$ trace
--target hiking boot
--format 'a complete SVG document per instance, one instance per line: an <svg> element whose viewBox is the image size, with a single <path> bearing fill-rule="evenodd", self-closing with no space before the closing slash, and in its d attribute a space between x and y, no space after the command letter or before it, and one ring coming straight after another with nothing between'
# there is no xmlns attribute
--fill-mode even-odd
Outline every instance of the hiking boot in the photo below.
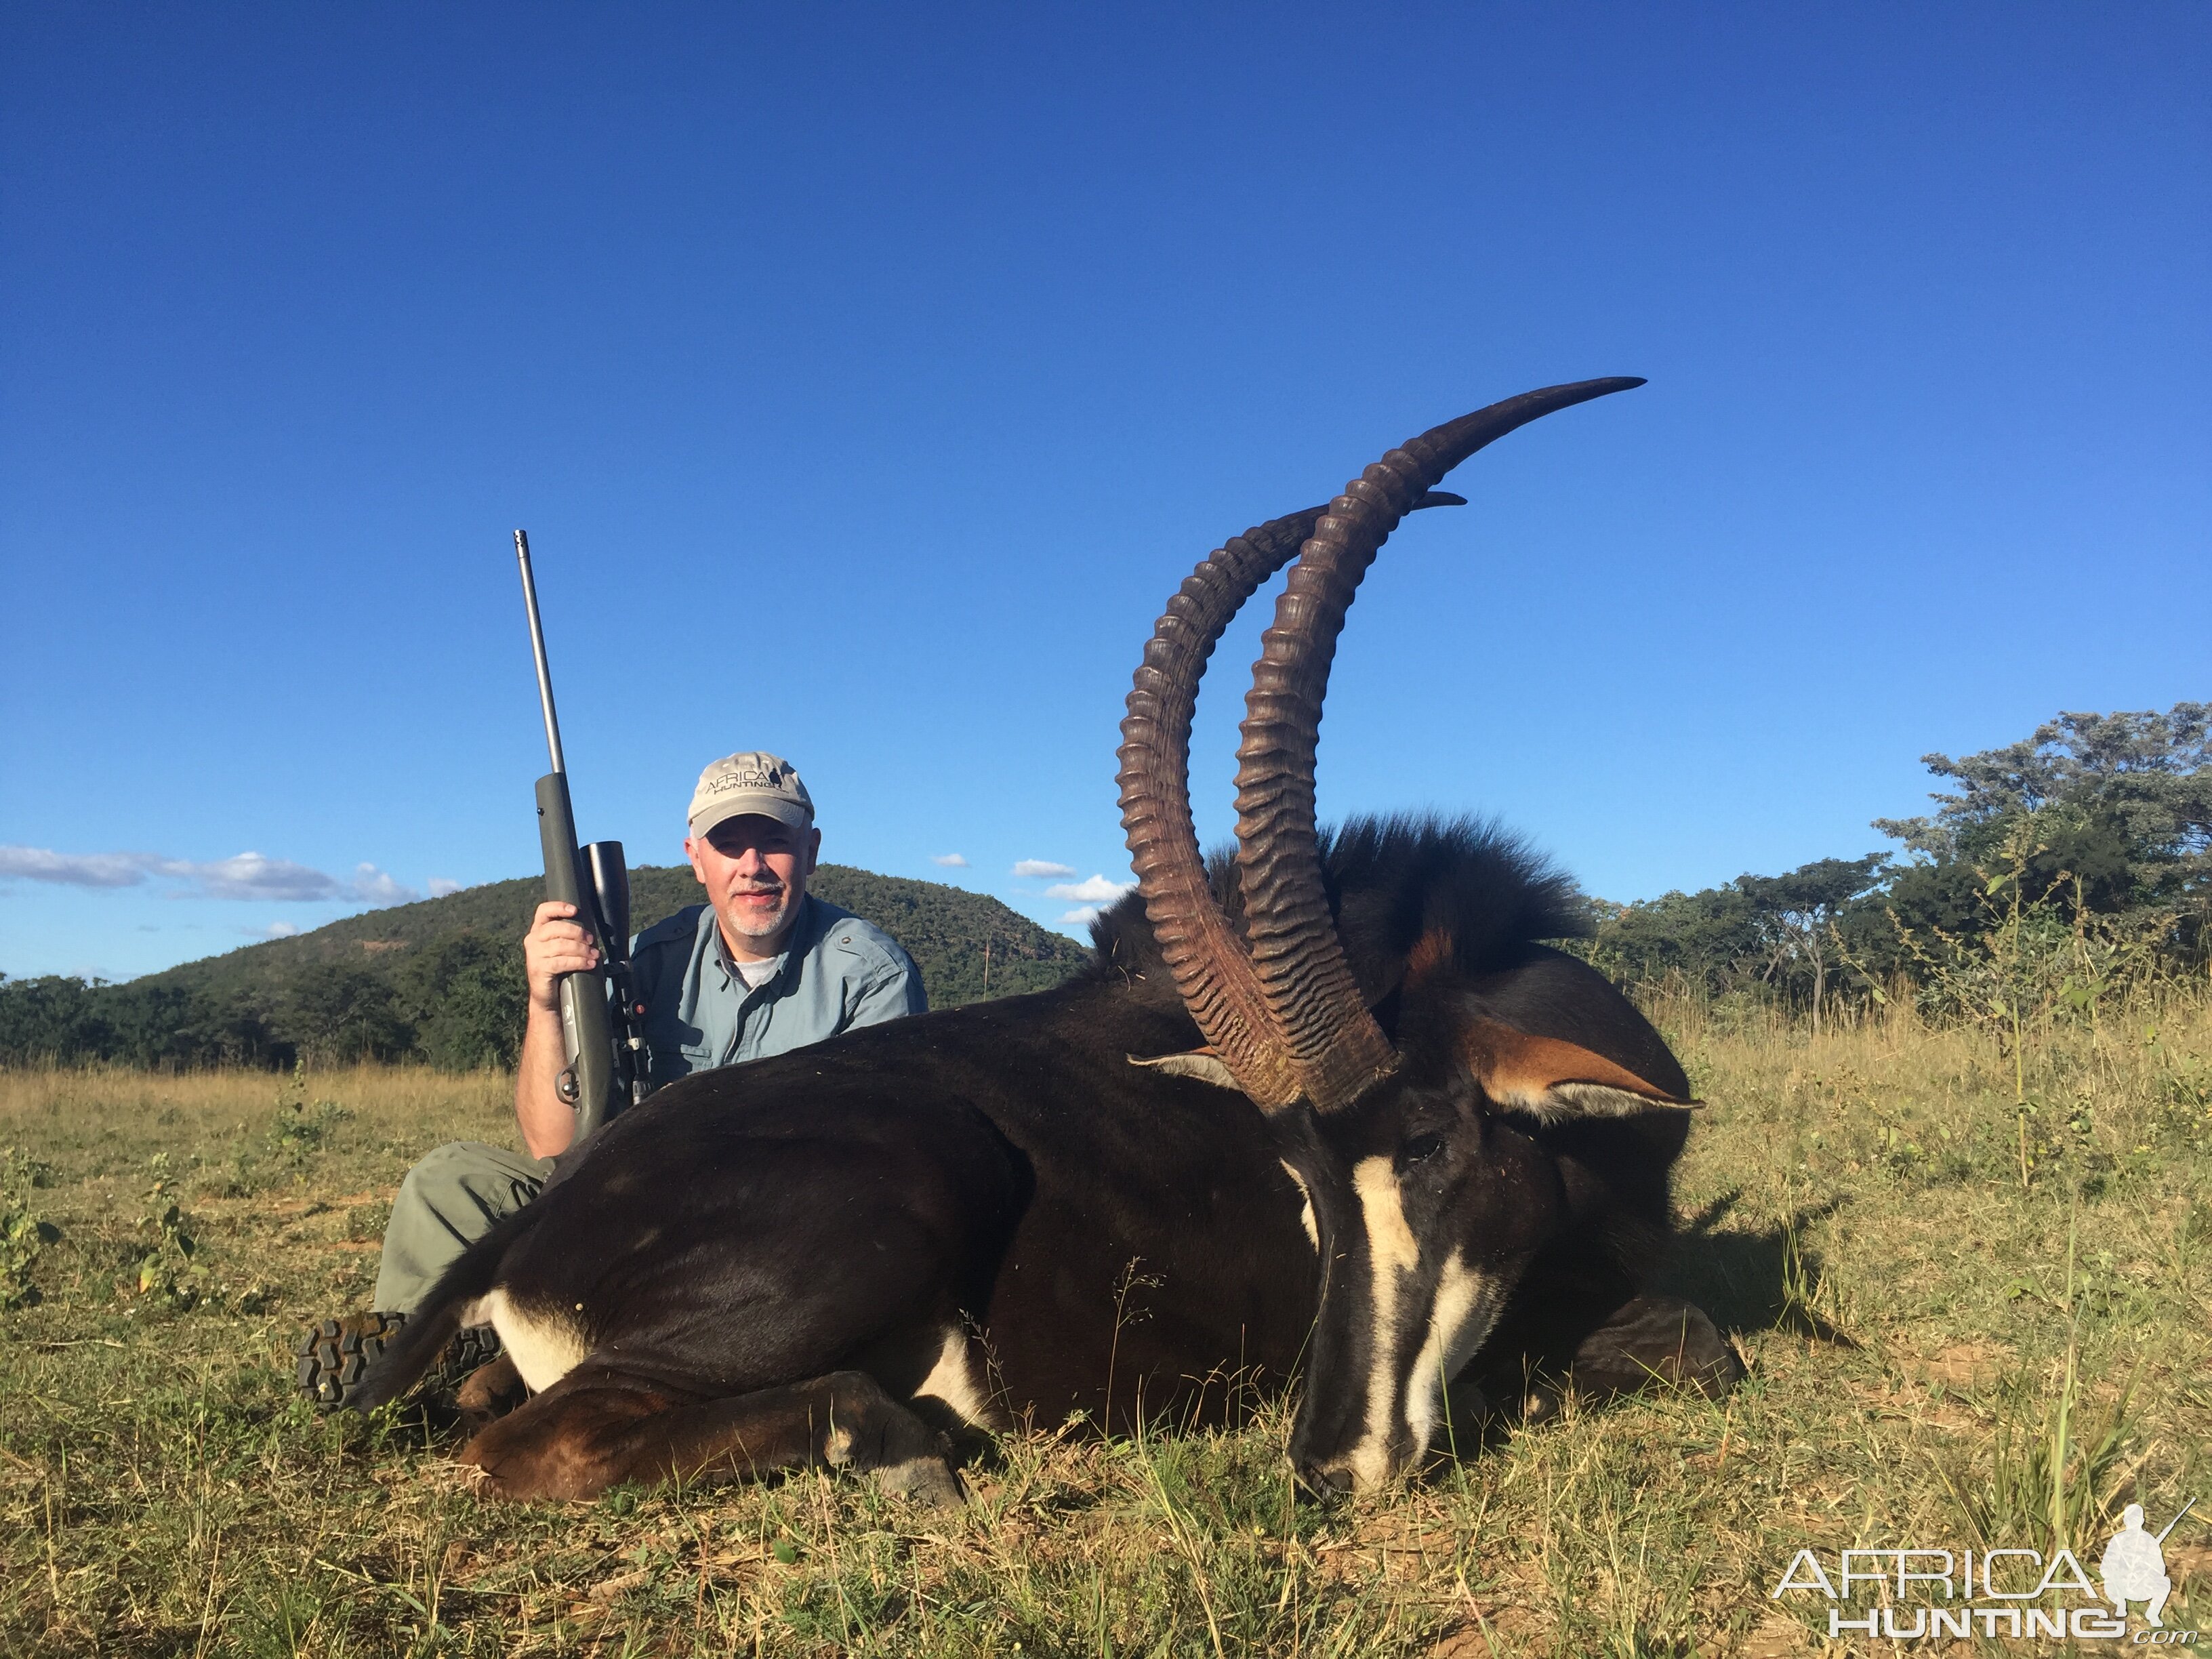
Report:
<svg viewBox="0 0 2212 1659"><path fill-rule="evenodd" d="M307 1331L295 1348L297 1389L319 1408L326 1410L350 1404L365 1375L404 1324L405 1315L370 1311L325 1321Z"/></svg>
<svg viewBox="0 0 2212 1659"><path fill-rule="evenodd" d="M307 1332L295 1349L297 1389L321 1409L350 1406L365 1376L403 1328L406 1315L371 1311L325 1321ZM422 1382L433 1394L452 1394L469 1375L499 1356L502 1348L496 1332L488 1326L464 1329L456 1335Z"/></svg>
<svg viewBox="0 0 2212 1659"><path fill-rule="evenodd" d="M501 1356L504 1349L496 1330L488 1325L464 1328L452 1340L423 1382L426 1387L442 1392L457 1392L471 1376Z"/></svg>

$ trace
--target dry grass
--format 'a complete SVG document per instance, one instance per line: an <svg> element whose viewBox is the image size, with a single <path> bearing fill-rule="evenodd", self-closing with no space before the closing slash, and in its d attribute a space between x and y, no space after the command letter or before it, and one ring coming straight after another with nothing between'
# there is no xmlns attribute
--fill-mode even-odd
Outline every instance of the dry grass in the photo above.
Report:
<svg viewBox="0 0 2212 1659"><path fill-rule="evenodd" d="M2179 1003L2089 1032L2052 1034L2027 1056L2033 1168L2021 1186L2012 1065L1984 1039L1893 1018L1820 1037L1760 1021L1733 1029L1690 1007L1657 1011L1709 1101L1679 1184L1689 1233L1669 1274L1736 1336L1753 1378L1726 1403L1659 1395L1494 1434L1480 1455L1392 1498L1328 1513L1291 1501L1275 1417L1240 1433L1105 1444L1048 1432L1010 1438L974 1479L975 1502L949 1519L908 1510L856 1480L804 1477L767 1489L616 1494L593 1506L485 1509L405 1423L318 1420L288 1397L285 1349L298 1322L362 1303L388 1195L412 1157L444 1138L507 1139L507 1079L367 1069L280 1080L259 1074L1 1073L0 1291L37 1297L0 1316L0 1650L28 1654L916 1653L948 1654L1788 1653L1829 1647L1766 1593L1799 1546L2046 1539L2049 1508L1999 1504L2065 1397L2076 1442L2109 1441L2094 1462L2075 1451L2063 1523L2089 1532L2130 1496L2167 1515L2191 1492L2211 1502L2212 1017ZM2166 1547L2181 1578L2167 1623L2207 1623L2212 1571L2195 1516Z"/></svg>

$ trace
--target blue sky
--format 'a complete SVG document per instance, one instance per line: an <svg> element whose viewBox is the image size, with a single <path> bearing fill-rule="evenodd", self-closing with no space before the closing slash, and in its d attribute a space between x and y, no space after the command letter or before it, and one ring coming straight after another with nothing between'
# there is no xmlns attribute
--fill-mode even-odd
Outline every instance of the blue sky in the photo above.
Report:
<svg viewBox="0 0 2212 1659"><path fill-rule="evenodd" d="M1518 433L1454 475L1471 507L1416 519L1387 548L1347 624L1321 748L1323 811L1416 805L1500 815L1606 896L1639 897L1881 846L1869 818L1918 810L1923 755L2005 743L2059 709L2148 708L2211 694L2212 10L2005 5L1339 8L9 7L0 21L0 970L131 975L402 895L530 872L542 748L508 532L531 530L581 827L670 863L696 769L720 752L767 746L798 763L820 805L826 858L988 890L1050 925L1080 903L1048 889L1127 876L1111 777L1121 702L1149 625L1189 566L1231 532L1317 499L1423 427L1531 386L1621 373L1652 382ZM1203 833L1225 834L1236 722L1265 606L1223 647L1194 757Z"/></svg>

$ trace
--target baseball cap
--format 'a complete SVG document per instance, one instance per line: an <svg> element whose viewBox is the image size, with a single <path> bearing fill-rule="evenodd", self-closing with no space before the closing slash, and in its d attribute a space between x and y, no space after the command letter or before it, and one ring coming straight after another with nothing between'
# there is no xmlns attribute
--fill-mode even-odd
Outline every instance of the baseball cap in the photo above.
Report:
<svg viewBox="0 0 2212 1659"><path fill-rule="evenodd" d="M690 835L702 838L718 825L737 817L755 814L771 817L795 830L811 828L814 811L810 795L793 768L781 757L763 751L741 751L713 762L702 773L688 811Z"/></svg>

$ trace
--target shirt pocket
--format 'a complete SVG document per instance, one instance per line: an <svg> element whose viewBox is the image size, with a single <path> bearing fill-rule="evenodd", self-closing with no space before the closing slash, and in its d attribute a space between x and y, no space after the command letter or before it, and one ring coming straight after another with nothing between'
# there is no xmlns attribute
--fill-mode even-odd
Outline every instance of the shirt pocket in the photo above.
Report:
<svg viewBox="0 0 2212 1659"><path fill-rule="evenodd" d="M646 1033L651 1077L655 1087L716 1063L709 1040L705 1031L676 1017L648 1020Z"/></svg>

